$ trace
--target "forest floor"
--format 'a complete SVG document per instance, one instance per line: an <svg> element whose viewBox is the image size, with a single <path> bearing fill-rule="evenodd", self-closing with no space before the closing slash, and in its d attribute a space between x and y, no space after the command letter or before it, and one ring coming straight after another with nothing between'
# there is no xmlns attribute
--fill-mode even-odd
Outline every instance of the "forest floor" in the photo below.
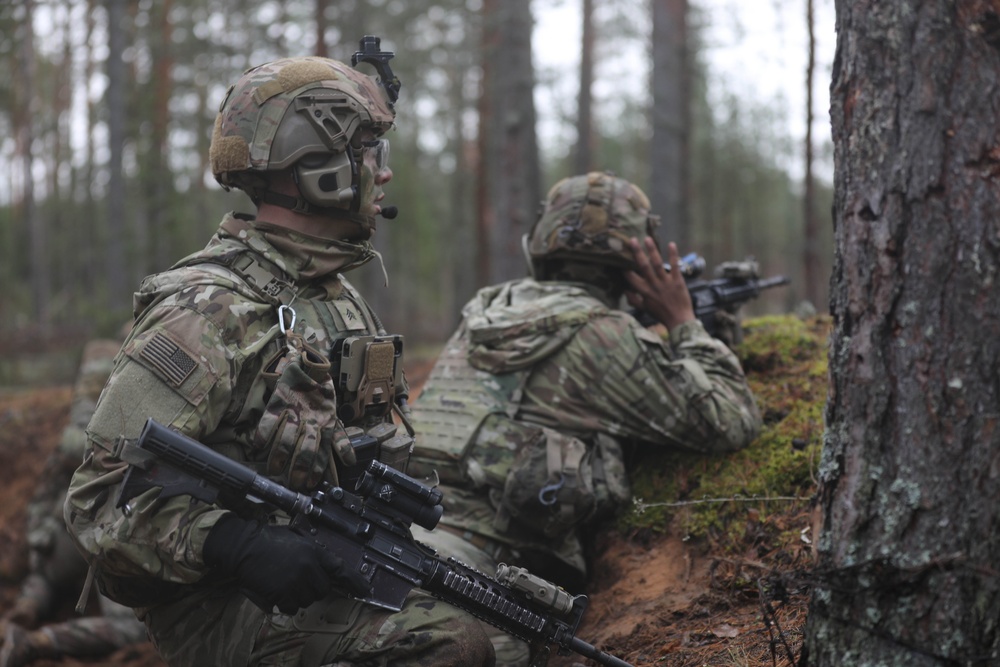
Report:
<svg viewBox="0 0 1000 667"><path fill-rule="evenodd" d="M795 667L800 653L809 594L808 577L812 563L808 535L811 519L805 502L785 510L763 513L748 509L742 515L746 524L737 541L716 542L710 539L692 539L678 522L659 530L608 528L595 538L593 577L587 592L590 604L577 637L638 667ZM24 510L48 454L55 446L68 419L73 386L67 385L24 390L0 390L0 615L9 608L28 569ZM128 646L105 658L45 660L34 663L43 667L94 665L121 667L164 667L150 643ZM412 386L419 387L431 365L429 361L406 369ZM549 664L555 667L592 663L574 655L553 657ZM779 541L754 539L763 533L801 535L801 539ZM55 620L72 618L75 600L66 599Z"/></svg>

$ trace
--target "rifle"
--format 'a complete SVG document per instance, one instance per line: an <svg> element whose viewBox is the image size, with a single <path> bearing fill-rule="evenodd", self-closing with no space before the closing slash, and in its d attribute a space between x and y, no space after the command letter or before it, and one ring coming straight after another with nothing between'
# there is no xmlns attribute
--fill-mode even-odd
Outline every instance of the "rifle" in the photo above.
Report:
<svg viewBox="0 0 1000 667"><path fill-rule="evenodd" d="M727 261L715 268L715 279L707 280L700 278L706 264L702 257L693 252L680 259L680 268L690 294L696 317L700 320L710 335L724 339L723 323L719 321L718 314L720 310L733 314L746 302L758 297L761 291L790 283L790 278L782 275L760 279L758 263L751 258L741 261ZM632 313L644 327L657 323L646 311L636 310ZM670 263L664 263L665 270L671 271Z"/></svg>
<svg viewBox="0 0 1000 667"><path fill-rule="evenodd" d="M548 651L549 645L557 645L560 656L571 651L611 667L632 667L627 663L598 649L575 636L588 602L586 595L572 595L561 588L518 567L500 564L493 578L450 557L443 559L436 551L414 539L409 528L414 522L431 531L442 515L442 492L374 459L357 483L356 494L328 484L309 496L291 490L196 441L149 418L135 444L125 444L120 457L130 464L116 499L116 507L130 512L129 500L159 486L159 499L187 494L205 502L232 508L248 502L264 502L290 515L290 527L345 560L368 580L372 590L363 602L399 612L407 595L415 586L467 612L509 634Z"/></svg>

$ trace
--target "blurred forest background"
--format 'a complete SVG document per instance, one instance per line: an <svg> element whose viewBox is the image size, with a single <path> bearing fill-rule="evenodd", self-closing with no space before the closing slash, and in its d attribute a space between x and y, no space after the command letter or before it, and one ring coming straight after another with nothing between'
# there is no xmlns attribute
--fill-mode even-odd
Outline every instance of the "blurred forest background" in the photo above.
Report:
<svg viewBox="0 0 1000 667"><path fill-rule="evenodd" d="M204 245L226 210L254 210L244 194L224 192L210 176L207 157L212 124L225 90L248 67L286 55L320 54L349 62L362 34L379 35L402 82L396 129L391 134L393 179L385 202L399 206L399 218L381 222L375 240L389 275L388 288L375 262L349 276L377 309L389 330L406 335L410 346L440 345L458 322L461 305L482 285L525 274L519 239L532 225L542 196L557 179L592 169L610 170L643 186L662 220L661 241L676 240L682 253L698 251L712 267L725 260L756 256L765 275L781 273L793 278L790 287L773 290L748 308L751 312L785 312L806 300L825 313L833 252L830 175L833 167L829 131L792 136L790 117L804 128L828 127L827 108L817 109L809 90L830 72L816 69L813 0L767 0L791 10L808 30L806 66L796 77L808 102L800 108L744 96L713 74L706 37L710 16L696 0L425 0L5 0L0 3L0 308L0 357L19 356L55 344L70 350L92 336L114 334L131 316L131 293L143 278ZM532 52L537 13L568 4L579 4L578 40L555 34L560 49L578 54L574 68L540 66ZM643 55L634 67L607 67L626 48ZM573 95L544 95L570 79ZM539 138L540 116L549 133Z"/></svg>

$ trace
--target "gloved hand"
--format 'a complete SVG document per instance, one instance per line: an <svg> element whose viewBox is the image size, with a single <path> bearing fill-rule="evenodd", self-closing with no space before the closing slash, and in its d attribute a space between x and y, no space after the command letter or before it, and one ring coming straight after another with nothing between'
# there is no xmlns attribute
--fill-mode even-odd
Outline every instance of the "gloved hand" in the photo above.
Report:
<svg viewBox="0 0 1000 667"><path fill-rule="evenodd" d="M359 597L369 595L370 587L366 579L359 573L348 567L343 560L285 526L269 526L246 520L228 513L211 529L205 543L203 556L206 564L232 574L238 578L242 590L252 602L265 611L271 611L275 605L282 613L291 614L324 597L335 588Z"/></svg>

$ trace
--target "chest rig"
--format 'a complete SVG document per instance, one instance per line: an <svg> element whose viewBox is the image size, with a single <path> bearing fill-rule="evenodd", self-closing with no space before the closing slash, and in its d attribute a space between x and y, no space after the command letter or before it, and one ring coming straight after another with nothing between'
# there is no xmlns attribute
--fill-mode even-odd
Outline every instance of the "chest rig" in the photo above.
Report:
<svg viewBox="0 0 1000 667"><path fill-rule="evenodd" d="M539 345L537 358L531 363L509 365L512 370L491 372L475 368L472 361L476 330L459 329L439 356L435 369L413 410L414 422L422 434L411 463L414 476L424 476L435 469L442 483L474 490L487 499L495 511L491 526L485 529L521 542L562 542L591 518L608 516L630 499L620 443L610 435L597 431L581 432L542 424L521 412L526 390L534 376L554 351L562 347L588 319L606 311L588 306L576 309L572 300L560 296L561 314L552 315L564 324L557 327L542 317L537 325L550 341ZM526 325L517 331L523 333L530 328Z"/></svg>
<svg viewBox="0 0 1000 667"><path fill-rule="evenodd" d="M470 482L477 487L491 481L495 486L503 483L515 452L513 444L486 450L477 441L477 435L485 429L489 433L518 427L514 419L519 410L521 395L529 373L525 371L493 376L473 368L467 361L468 345L459 335L448 342L436 361L434 374L413 406L413 421L421 433L419 445L414 451L411 464L414 476L423 477L437 474L442 483L460 485Z"/></svg>
<svg viewBox="0 0 1000 667"><path fill-rule="evenodd" d="M339 450L347 441L354 455L334 457L340 486L351 490L373 459L405 472L413 445L413 433L404 417L405 432L400 432L392 418L393 411L400 415L400 404L405 404L407 389L403 375L403 336L386 334L382 324L353 286L341 277L342 291L334 297L305 298L283 270L256 253L238 249L204 257L197 260L222 266L235 275L265 302L273 306L276 314L275 341L262 364L261 374L267 387L262 401L266 404L288 361L291 339L296 338L296 346L311 368L329 376L336 394L336 416L340 423L333 446Z"/></svg>

